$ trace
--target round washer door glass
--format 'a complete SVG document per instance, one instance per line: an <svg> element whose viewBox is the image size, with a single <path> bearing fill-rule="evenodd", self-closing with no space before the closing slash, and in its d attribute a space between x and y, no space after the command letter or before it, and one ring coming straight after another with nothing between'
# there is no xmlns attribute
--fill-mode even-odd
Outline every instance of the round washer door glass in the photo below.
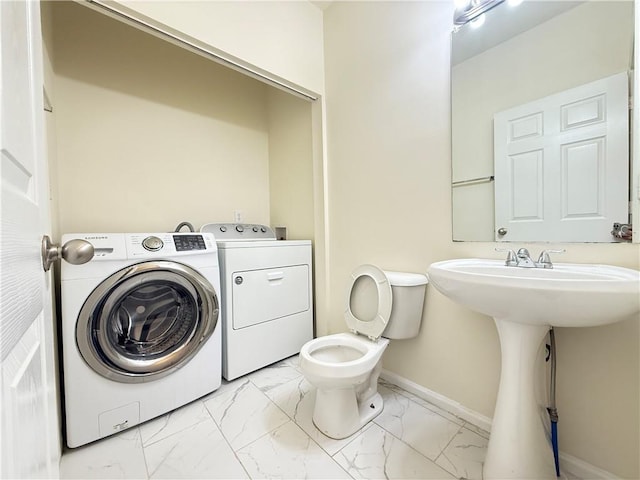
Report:
<svg viewBox="0 0 640 480"><path fill-rule="evenodd" d="M169 374L187 363L211 336L217 323L219 312L219 304L214 288L201 274L186 265L165 261L154 261L132 265L113 274L100 284L90 295L81 309L76 328L76 338L81 355L92 369L106 378L127 383L147 382Z"/></svg>

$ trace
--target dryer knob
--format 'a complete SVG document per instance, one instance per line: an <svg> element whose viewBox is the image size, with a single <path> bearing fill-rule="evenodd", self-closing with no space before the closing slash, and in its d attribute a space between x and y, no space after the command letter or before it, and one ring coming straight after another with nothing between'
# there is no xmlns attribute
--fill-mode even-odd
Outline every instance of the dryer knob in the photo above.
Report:
<svg viewBox="0 0 640 480"><path fill-rule="evenodd" d="M268 230L264 227L261 227L260 230L263 234L264 233Z"/></svg>
<svg viewBox="0 0 640 480"><path fill-rule="evenodd" d="M235 228L237 232L241 232L240 233L244 231L244 227L241 225L237 225Z"/></svg>
<svg viewBox="0 0 640 480"><path fill-rule="evenodd" d="M145 238L142 243L142 245L146 250L154 252L159 250L164 246L163 241L159 238L154 236L150 236L150 237Z"/></svg>
<svg viewBox="0 0 640 480"><path fill-rule="evenodd" d="M220 231L224 233L225 232L227 231L227 227L225 226L221 226L220 229Z"/></svg>
<svg viewBox="0 0 640 480"><path fill-rule="evenodd" d="M253 232L257 232L259 231L258 227L253 226L255 227L252 228Z"/></svg>

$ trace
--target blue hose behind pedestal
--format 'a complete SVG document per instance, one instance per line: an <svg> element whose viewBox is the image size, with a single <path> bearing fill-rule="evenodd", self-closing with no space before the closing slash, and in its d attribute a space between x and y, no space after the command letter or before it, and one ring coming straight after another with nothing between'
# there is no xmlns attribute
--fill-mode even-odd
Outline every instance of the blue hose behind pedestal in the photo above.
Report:
<svg viewBox="0 0 640 480"><path fill-rule="evenodd" d="M560 477L558 440L557 429L558 416L555 401L556 367L556 358L555 337L553 328L551 328L549 332L550 341L549 350L551 365L550 405L548 409L551 422L551 440L555 464L556 476Z"/></svg>
<svg viewBox="0 0 640 480"><path fill-rule="evenodd" d="M558 442L557 431L557 422L552 420L551 425L551 439L554 457L555 464L556 476L560 477L559 460Z"/></svg>

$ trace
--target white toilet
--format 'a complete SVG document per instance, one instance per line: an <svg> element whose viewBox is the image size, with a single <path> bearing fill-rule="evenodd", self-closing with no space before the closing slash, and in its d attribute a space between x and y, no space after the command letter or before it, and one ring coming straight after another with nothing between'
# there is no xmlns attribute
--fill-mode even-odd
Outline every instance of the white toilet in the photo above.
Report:
<svg viewBox="0 0 640 480"><path fill-rule="evenodd" d="M317 388L313 420L317 428L328 437L339 439L345 438L356 432L379 414L383 408L383 401L377 390L377 383L382 367L382 355L391 339L403 339L415 337L419 331L422 315L427 279L423 274L384 271L373 265L362 265L353 271L344 314L346 323L352 333L335 334L317 338L306 343L300 351L300 366L307 380Z"/></svg>

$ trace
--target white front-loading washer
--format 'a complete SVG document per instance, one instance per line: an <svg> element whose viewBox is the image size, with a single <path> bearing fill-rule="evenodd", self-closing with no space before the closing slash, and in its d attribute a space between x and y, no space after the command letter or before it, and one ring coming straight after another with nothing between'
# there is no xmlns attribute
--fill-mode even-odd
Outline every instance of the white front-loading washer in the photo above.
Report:
<svg viewBox="0 0 640 480"><path fill-rule="evenodd" d="M312 249L310 240L277 240L272 228L264 225L212 223L202 226L201 231L213 233L217 240L221 273L222 309L222 374L225 379L231 380L298 353L303 345L313 337Z"/></svg>
<svg viewBox="0 0 640 480"><path fill-rule="evenodd" d="M73 448L113 434L163 414L216 390L221 385L221 326L219 321L220 275L215 235L204 233L107 234L67 234L62 237L62 243L76 238L88 241L94 246L94 258L84 265L61 264L62 339L66 444Z"/></svg>

